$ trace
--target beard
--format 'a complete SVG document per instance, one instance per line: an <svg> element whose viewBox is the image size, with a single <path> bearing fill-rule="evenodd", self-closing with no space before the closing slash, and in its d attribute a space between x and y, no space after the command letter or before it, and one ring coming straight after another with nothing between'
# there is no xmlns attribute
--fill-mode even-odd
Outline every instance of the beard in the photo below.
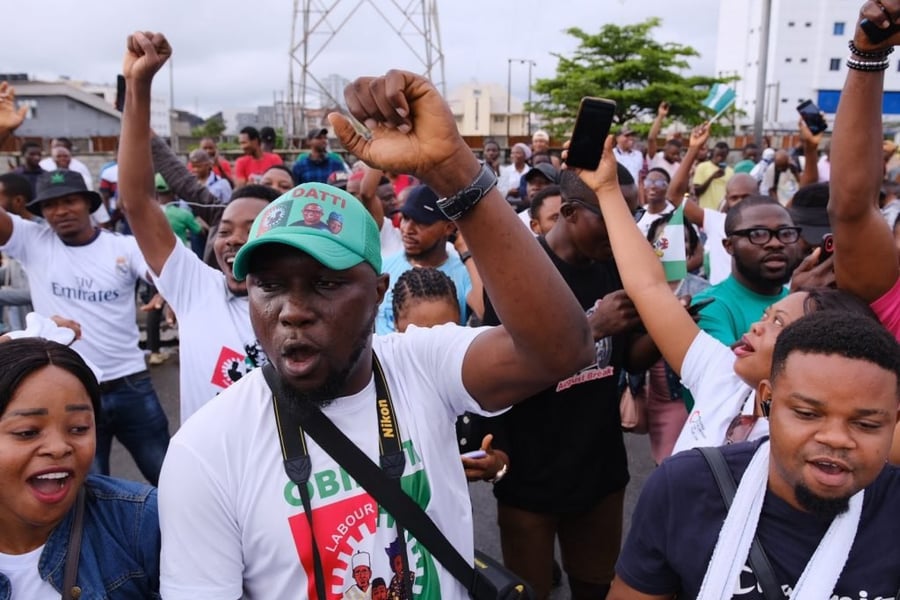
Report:
<svg viewBox="0 0 900 600"><path fill-rule="evenodd" d="M784 273L780 276L774 276L764 275L761 266L756 268L743 264L739 261L734 261L735 268L749 281L764 286L783 286L789 282L791 278L793 270L793 266L789 258Z"/></svg>
<svg viewBox="0 0 900 600"><path fill-rule="evenodd" d="M281 390L279 391L285 399L290 411L302 416L314 409L322 409L330 405L335 399L341 395L342 389L346 384L352 371L356 368L373 332L375 316L374 312L357 338L349 359L343 367L338 369L330 369L323 384L316 388L309 390L299 390L287 383L279 376Z"/></svg>
<svg viewBox="0 0 900 600"><path fill-rule="evenodd" d="M807 486L802 483L797 483L794 488L795 496L799 504L808 512L814 516L825 521L829 521L849 510L849 497L829 498L824 498L813 493Z"/></svg>

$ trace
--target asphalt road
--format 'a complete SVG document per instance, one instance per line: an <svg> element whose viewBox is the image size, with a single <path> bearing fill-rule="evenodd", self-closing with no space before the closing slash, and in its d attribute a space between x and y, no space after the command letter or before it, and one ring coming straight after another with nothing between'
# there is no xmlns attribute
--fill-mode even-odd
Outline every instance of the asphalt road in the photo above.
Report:
<svg viewBox="0 0 900 600"><path fill-rule="evenodd" d="M485 482L469 484L472 501L475 538L475 544L477 548L497 558L501 556L499 536L496 520L496 504L491 491L491 485ZM626 434L625 439L629 458L630 482L626 491L624 515L624 530L627 534L631 519L631 514L644 481L655 465L650 455L647 435ZM175 433L179 422L178 381L178 362L177 351L174 347L164 348L174 354L162 365L151 367L154 385L169 420L170 432ZM111 459L111 469L114 476L143 481L142 477L127 452L118 442L114 442ZM565 583L550 596L554 600L563 600L569 597Z"/></svg>

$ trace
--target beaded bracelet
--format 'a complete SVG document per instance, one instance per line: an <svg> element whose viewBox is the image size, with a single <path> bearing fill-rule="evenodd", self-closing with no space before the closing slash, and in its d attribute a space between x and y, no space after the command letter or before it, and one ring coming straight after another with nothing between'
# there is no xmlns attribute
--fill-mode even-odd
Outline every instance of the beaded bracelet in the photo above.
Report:
<svg viewBox="0 0 900 600"><path fill-rule="evenodd" d="M847 67L854 70L868 72L878 72L886 70L890 64L888 60L876 61L865 61L857 60L851 57L846 60Z"/></svg>
<svg viewBox="0 0 900 600"><path fill-rule="evenodd" d="M887 56L894 52L894 48L892 47L884 50L872 51L865 51L861 50L857 47L852 39L848 41L848 46L851 52L857 56L866 59L883 60L887 58Z"/></svg>

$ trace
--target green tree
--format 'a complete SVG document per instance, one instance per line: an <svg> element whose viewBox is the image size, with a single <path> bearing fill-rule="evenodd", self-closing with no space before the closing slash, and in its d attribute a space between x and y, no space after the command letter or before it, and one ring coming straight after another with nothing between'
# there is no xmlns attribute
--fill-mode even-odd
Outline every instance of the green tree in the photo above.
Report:
<svg viewBox="0 0 900 600"><path fill-rule="evenodd" d="M669 119L678 119L688 124L695 124L713 115L701 104L712 84L732 80L704 76L682 75L690 66L687 60L700 54L692 47L674 43L662 43L652 38L653 30L660 26L661 20L655 17L636 24L621 26L607 24L596 34L590 34L577 27L568 28L565 32L579 40L579 46L571 56L553 53L558 60L556 77L536 80L533 88L539 99L528 106L539 117L554 137L561 137L570 132L582 97L597 96L614 100L617 105L615 122L619 124L627 122L635 129L646 133L661 101L668 101L670 105Z"/></svg>
<svg viewBox="0 0 900 600"><path fill-rule="evenodd" d="M203 125L193 128L191 132L193 137L210 137L214 139L218 139L226 128L224 121L220 113L211 117L204 122Z"/></svg>

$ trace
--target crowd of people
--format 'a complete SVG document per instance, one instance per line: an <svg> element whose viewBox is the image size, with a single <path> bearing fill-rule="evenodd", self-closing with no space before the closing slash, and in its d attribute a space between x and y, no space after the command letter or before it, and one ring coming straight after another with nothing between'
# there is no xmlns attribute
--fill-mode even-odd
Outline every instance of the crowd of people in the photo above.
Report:
<svg viewBox="0 0 900 600"><path fill-rule="evenodd" d="M21 146L21 167L0 176L0 242L6 334L0 338L0 597L14 600L56 598L465 598L481 589L428 540L415 535L420 511L467 564L474 558L469 480L492 482L504 565L537 599L548 599L564 575L573 599L722 598L894 598L900 588L897 511L900 501L900 232L896 145L882 140L883 71L900 34L874 43L859 25L850 44L852 57L830 139L798 121L798 148L730 147L701 122L686 135L661 136L671 107L661 102L646 141L627 123L607 139L596 171L566 168L566 152L543 131L510 148L508 165L494 139L475 152L461 138L448 105L428 80L403 70L357 80L346 89L347 111L367 132L336 112L306 136L309 149L287 165L275 150L275 131L246 128L239 135L243 154L232 166L208 138L184 160L150 129L151 87L173 50L161 33L138 32L128 37L123 66L126 88L117 158L93 177L67 138ZM623 541L623 497L629 478L622 417L626 406L639 412L657 466L645 484ZM169 357L160 347L159 326L166 318L177 327L180 407L175 436L153 386L151 369ZM355 477L365 462L422 510L400 512L384 505L375 486ZM113 436L129 450L148 484L110 477L109 456ZM13 133L25 117L11 85L0 82L0 141ZM864 3L859 16L882 28L900 19L900 0ZM660 261L670 246L684 246L684 271L673 277ZM139 347L138 307L147 312L147 353ZM356 449L357 458L332 451L337 437ZM329 150L330 130L347 152L346 158Z"/></svg>

